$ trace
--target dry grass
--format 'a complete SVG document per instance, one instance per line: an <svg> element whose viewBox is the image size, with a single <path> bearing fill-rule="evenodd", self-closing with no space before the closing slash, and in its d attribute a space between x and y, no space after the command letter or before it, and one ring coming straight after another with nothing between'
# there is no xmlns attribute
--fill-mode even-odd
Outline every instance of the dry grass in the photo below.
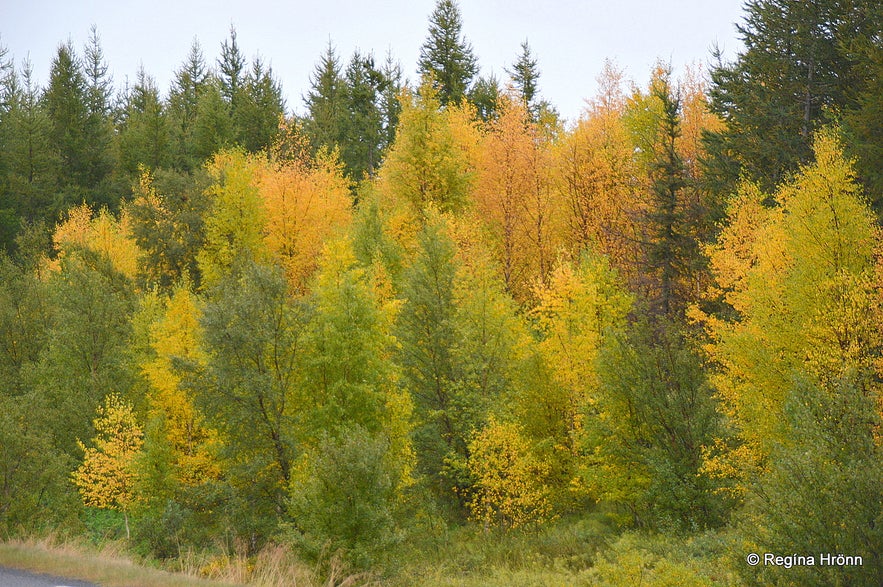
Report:
<svg viewBox="0 0 883 587"><path fill-rule="evenodd" d="M79 543L59 540L51 536L46 538L9 541L0 543L0 565L26 570L93 582L106 587L215 587L224 584L140 566L124 555L119 544L110 543L99 550L91 549Z"/></svg>
<svg viewBox="0 0 883 587"><path fill-rule="evenodd" d="M252 585L258 587L353 587L370 585L374 583L368 576L348 574L338 561L333 560L319 568L313 568L300 561L286 548L279 546L270 546L254 557L247 557L241 554L227 555L186 552L174 564L174 573L140 565L125 555L123 547L120 543L110 543L98 550L77 542L61 541L53 537L46 538L0 542L0 565L93 582L104 587L213 587L236 585Z"/></svg>

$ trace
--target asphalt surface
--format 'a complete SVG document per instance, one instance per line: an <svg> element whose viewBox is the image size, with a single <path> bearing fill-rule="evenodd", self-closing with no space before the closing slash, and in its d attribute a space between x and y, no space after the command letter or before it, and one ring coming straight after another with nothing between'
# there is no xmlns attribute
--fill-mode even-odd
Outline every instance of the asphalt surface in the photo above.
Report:
<svg viewBox="0 0 883 587"><path fill-rule="evenodd" d="M86 582L61 578L48 575L29 573L29 572L0 567L0 587L97 587L96 585Z"/></svg>

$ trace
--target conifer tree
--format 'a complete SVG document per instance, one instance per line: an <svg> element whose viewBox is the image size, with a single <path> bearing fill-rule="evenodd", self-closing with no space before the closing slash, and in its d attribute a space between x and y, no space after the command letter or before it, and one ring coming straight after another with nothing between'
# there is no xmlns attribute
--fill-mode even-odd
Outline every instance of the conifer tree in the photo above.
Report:
<svg viewBox="0 0 883 587"><path fill-rule="evenodd" d="M310 80L311 88L304 99L308 111L304 124L304 129L314 151L324 146L330 150L340 145L343 140L345 111L344 81L340 61L333 46L330 42L315 68Z"/></svg>
<svg viewBox="0 0 883 587"><path fill-rule="evenodd" d="M526 109L535 120L537 115L538 81L540 74L537 61L533 55L527 40L521 43L521 53L511 69L506 70Z"/></svg>
<svg viewBox="0 0 883 587"><path fill-rule="evenodd" d="M462 35L462 19L459 7L454 0L438 0L434 10L430 17L429 35L422 47L418 64L418 72L423 76L428 76L437 89L441 105L455 104L464 98L471 87L472 81L478 70L477 59L474 55L471 46Z"/></svg>
<svg viewBox="0 0 883 587"><path fill-rule="evenodd" d="M167 116L154 80L141 68L138 72L135 83L127 97L123 121L119 130L120 138L120 166L133 177L138 173L141 166L154 170L168 165L171 161L169 134Z"/></svg>
<svg viewBox="0 0 883 587"><path fill-rule="evenodd" d="M188 171L196 167L199 162L195 150L194 140L200 99L205 91L210 78L199 42L194 39L188 57L175 73L167 104L167 110L169 114L170 135L174 146L174 154L173 163L175 167Z"/></svg>
<svg viewBox="0 0 883 587"><path fill-rule="evenodd" d="M867 14L872 14L863 2L803 2L799 0L760 0L746 4L744 22L738 26L745 48L734 63L719 62L712 72L711 109L728 123L725 128L707 135L709 180L716 191L733 192L742 172L766 190L771 190L812 156L811 144L814 131L832 121L837 111L854 105L856 93L864 88L871 79L862 73L848 53Z"/></svg>

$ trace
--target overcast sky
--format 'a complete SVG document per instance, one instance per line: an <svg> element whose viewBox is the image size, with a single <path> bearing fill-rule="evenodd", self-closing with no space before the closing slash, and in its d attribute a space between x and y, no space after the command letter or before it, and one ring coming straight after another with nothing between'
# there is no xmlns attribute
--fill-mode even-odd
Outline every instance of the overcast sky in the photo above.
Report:
<svg viewBox="0 0 883 587"><path fill-rule="evenodd" d="M186 57L194 37L199 40L208 61L215 61L232 24L236 29L240 48L248 58L259 55L269 63L282 83L289 111L301 112L310 74L330 39L345 61L355 50L372 51L381 61L389 50L400 63L407 77L414 81L419 49L426 37L434 0L380 0L356 2L351 0L322 0L318 2L268 0L158 1L132 3L124 0L0 0L0 41L19 62L29 56L39 81L44 84L58 43L69 40L81 51L92 24L96 24L117 89L134 76L141 63L165 94L173 73ZM518 54L520 43L527 38L540 65L540 91L567 119L574 120L595 91L597 76L606 57L614 60L632 80L644 85L656 60L671 62L677 72L687 63L708 63L712 46L718 45L730 59L742 48L734 26L742 17L742 0L504 0L460 0L465 36L474 48L484 75L493 72L501 79Z"/></svg>

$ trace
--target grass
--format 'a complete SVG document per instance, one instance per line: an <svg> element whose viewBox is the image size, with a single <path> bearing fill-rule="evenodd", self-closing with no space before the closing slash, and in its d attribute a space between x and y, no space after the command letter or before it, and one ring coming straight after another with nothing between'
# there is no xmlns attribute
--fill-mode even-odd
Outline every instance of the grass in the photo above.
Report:
<svg viewBox="0 0 883 587"><path fill-rule="evenodd" d="M125 554L123 543L110 541L99 549L76 541L60 541L52 537L37 539L0 541L0 565L12 568L91 582L106 587L214 587L244 585L260 587L352 587L372 584L370 576L350 574L334 560L325 563L321 569L308 566L298 559L287 549L277 546L268 547L254 557L188 552L174 562L175 572L149 567L134 560Z"/></svg>
<svg viewBox="0 0 883 587"><path fill-rule="evenodd" d="M117 547L112 543L97 551L73 542L60 543L51 537L42 539L14 540L0 543L0 565L13 568L92 582L105 587L130 587L134 585L141 587L217 587L223 585L235 585L235 583L212 581L142 566L121 554Z"/></svg>

